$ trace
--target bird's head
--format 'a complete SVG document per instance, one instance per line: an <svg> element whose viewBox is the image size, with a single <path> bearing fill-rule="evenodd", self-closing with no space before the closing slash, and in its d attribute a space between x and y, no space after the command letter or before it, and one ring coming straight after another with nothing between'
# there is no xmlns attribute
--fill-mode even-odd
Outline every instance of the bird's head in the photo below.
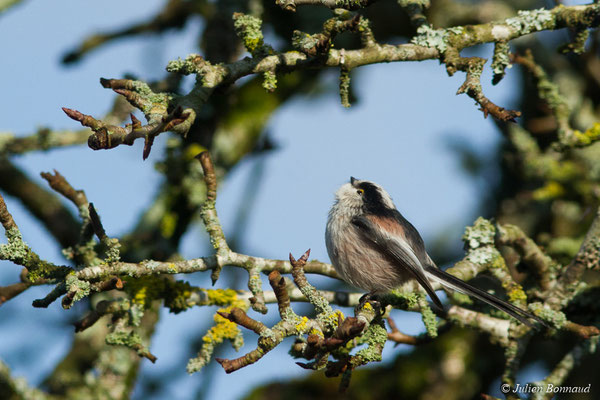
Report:
<svg viewBox="0 0 600 400"><path fill-rule="evenodd" d="M377 211L385 210L389 211L395 209L393 202L389 194L379 185L370 181L358 179L351 177L349 182L341 186L336 193L336 203L340 206L354 211L358 213L362 212L367 213L377 213Z"/></svg>

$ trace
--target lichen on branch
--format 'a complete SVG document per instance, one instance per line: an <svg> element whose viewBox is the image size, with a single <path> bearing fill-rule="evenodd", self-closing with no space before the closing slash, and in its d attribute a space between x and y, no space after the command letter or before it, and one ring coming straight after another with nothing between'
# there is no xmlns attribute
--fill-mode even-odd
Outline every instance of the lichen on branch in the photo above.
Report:
<svg viewBox="0 0 600 400"><path fill-rule="evenodd" d="M8 242L0 246L0 257L25 267L20 282L0 288L0 305L35 285L54 285L44 298L34 301L35 307L47 307L59 298L64 309L93 297L89 309L75 325L78 333L103 327L105 342L131 355L156 361L143 319L156 314L159 304L176 314L197 306L217 308L198 353L188 364L188 372L196 372L212 360L216 348L228 340L237 351L241 348L245 328L258 337L255 349L235 359L216 359L228 374L257 362L291 336L297 338L290 352L302 368L325 371L326 376L342 376L340 386L346 388L353 370L368 363L380 361L386 340L414 345L439 340L453 324L483 333L504 350L506 360L503 381L513 385L523 356L536 332L450 290L447 309L434 313L419 286L411 283L383 297L390 305L359 301L360 294L318 290L304 274L313 273L339 279L332 265L308 259L308 252L297 260L274 260L238 253L231 237L226 237L217 212L218 179L246 153L270 148L245 137L251 129L258 138L271 111L260 114L262 122L240 129L245 122L237 121L234 129L221 118L238 104L228 95L239 86L252 87L256 80L239 80L254 75L259 76L258 91L276 102L302 88L306 81L291 72L332 68L340 71L340 96L344 107L350 104L350 71L374 63L441 60L449 74L465 72L465 80L457 92L469 95L488 114L502 122L517 120L521 111L504 109L484 95L481 82L487 59L463 56L460 52L484 43L495 44L491 67L497 84L512 62L520 64L535 80L538 97L545 101L557 123L558 142L552 147L514 123L504 130L525 175L540 185L524 196L540 201L566 194L568 184L579 187L575 193L597 201L598 189L595 181L584 181L587 171L567 158L573 147L586 147L600 138L599 123L574 124L572 108L551 76L527 52L511 55L513 40L538 32L568 28L573 35L565 50L582 53L589 31L599 25L599 4L524 11L504 20L443 28L427 21L428 0L400 0L416 32L410 42L395 45L378 42L365 14L348 11L368 6L375 1L284 0L276 2L287 11L306 4L326 6L335 10L315 32L295 31L285 51L266 45L260 8L255 3L248 14L228 10L222 1L208 7L230 25L233 49L223 58L212 58L209 51L168 62L169 79L178 80L184 75L195 75L196 81L187 93L171 90L166 81L152 84L135 79L101 79L101 84L144 115L145 125L131 113L131 123L122 126L123 112L100 119L66 108L67 115L93 131L87 142L92 149L111 149L144 138L143 158L147 158L157 135L170 130L176 134L167 146L167 156L159 167L166 177L165 192L141 222L136 239L152 250L139 253L133 240L111 238L100 221L104 211L93 206L82 191L73 189L59 172L42 174L55 191L75 204L81 219L79 240L62 251L72 265L62 266L43 261L25 242L22 234L0 196L0 219ZM465 231L465 255L447 271L465 280L490 274L495 294L534 313L552 327L543 333L554 341L558 331L579 341L545 380L559 384L572 369L579 355L591 353L599 330L570 312L576 296L587 296L594 287L580 279L586 271L599 269L598 215L585 237L570 237L572 247L583 243L577 254L565 262L553 259L544 240L508 223L479 219ZM21 140L9 134L0 134L0 152L3 156L80 143L87 133L42 130ZM175 254L178 238L197 217L201 218L213 249L207 255L183 260ZM214 285L223 270L233 267L247 271L247 290L213 289L193 286L175 274L210 273ZM421 313L426 335L407 336L391 324L391 333L383 325L390 307ZM201 13L189 1L171 0L171 14L139 28L138 34L177 25L186 20L185 11ZM276 304L280 319L268 325L250 311L266 313L268 304ZM217 130L239 132L245 138L229 141L214 137ZM352 49L338 46L347 31L360 39ZM309 302L314 312L301 316L292 309L297 302ZM333 306L357 306L352 317ZM198 166L193 155L208 148L215 157L216 166L207 152L200 153ZM267 273L272 290L263 290L262 279ZM147 227L160 219L160 233ZM251 56L244 58L239 39ZM256 92L243 93L254 102ZM121 249L135 249L122 258ZM114 38L137 33L123 31ZM236 155L221 156L231 149ZM253 110L245 114L254 120Z"/></svg>

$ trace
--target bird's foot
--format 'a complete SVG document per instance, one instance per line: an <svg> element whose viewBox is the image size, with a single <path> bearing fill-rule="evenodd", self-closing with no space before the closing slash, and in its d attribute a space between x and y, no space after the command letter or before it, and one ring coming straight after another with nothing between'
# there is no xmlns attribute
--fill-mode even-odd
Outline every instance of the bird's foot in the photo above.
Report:
<svg viewBox="0 0 600 400"><path fill-rule="evenodd" d="M366 307L371 307L376 310L379 315L385 312L385 308L381 302L378 295L371 293L365 293L359 300L359 302L355 309L355 314Z"/></svg>

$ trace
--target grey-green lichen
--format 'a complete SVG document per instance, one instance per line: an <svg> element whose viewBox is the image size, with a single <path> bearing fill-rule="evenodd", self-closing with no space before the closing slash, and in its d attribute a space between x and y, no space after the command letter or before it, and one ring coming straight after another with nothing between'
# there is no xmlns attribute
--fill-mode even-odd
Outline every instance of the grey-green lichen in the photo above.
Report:
<svg viewBox="0 0 600 400"><path fill-rule="evenodd" d="M128 311L129 318L131 325L135 327L140 326L142 317L143 317L145 311L143 306L135 303L131 304L128 300L124 300L124 305L123 303L124 308Z"/></svg>
<svg viewBox="0 0 600 400"><path fill-rule="evenodd" d="M298 30L294 30L292 36L292 46L297 50L304 53L309 51L317 46L320 41L321 37L317 35L312 35L302 32Z"/></svg>
<svg viewBox="0 0 600 400"><path fill-rule="evenodd" d="M428 336L435 339L438 335L437 324L437 319L435 314L432 310L423 294L420 294L418 301L423 323L424 323Z"/></svg>
<svg viewBox="0 0 600 400"><path fill-rule="evenodd" d="M65 266L58 266L43 260L34 252L29 247L23 240L21 233L17 228L10 228L5 231L7 239L7 243L0 246L0 260L9 260L28 269L27 280L30 282L35 282L41 279L54 278L62 278L72 270Z"/></svg>
<svg viewBox="0 0 600 400"><path fill-rule="evenodd" d="M379 321L379 323L372 323L361 338L361 342L367 343L367 347L358 351L355 356L361 360L361 364L365 364L371 362L376 362L381 361L382 350L387 340L387 331L383 325L383 322Z"/></svg>
<svg viewBox="0 0 600 400"><path fill-rule="evenodd" d="M492 70L494 74L492 82L494 84L496 84L502 79L506 72L506 69L512 67L510 60L510 47L508 41L499 41L495 43L494 52L491 65Z"/></svg>
<svg viewBox="0 0 600 400"><path fill-rule="evenodd" d="M18 228L11 228L6 230L5 234L8 240L7 244L0 245L0 258L6 260L15 260L22 259L26 258L30 250L26 243L23 241L21 233Z"/></svg>
<svg viewBox="0 0 600 400"><path fill-rule="evenodd" d="M276 90L277 86L277 77L274 71L265 71L263 74L263 80L262 87L269 92L272 92Z"/></svg>
<svg viewBox="0 0 600 400"><path fill-rule="evenodd" d="M121 245L118 239L114 238L108 238L103 242L107 247L105 261L107 264L111 264L120 261L120 249Z"/></svg>
<svg viewBox="0 0 600 400"><path fill-rule="evenodd" d="M575 38L572 43L570 43L561 50L564 52L571 52L577 54L581 54L585 53L585 43L590 36L590 30L583 28L575 33Z"/></svg>
<svg viewBox="0 0 600 400"><path fill-rule="evenodd" d="M316 290L317 289L305 280L304 284L298 287L302 293L314 307L317 313L317 318L321 320L330 318L334 312L331 306L327 300Z"/></svg>
<svg viewBox="0 0 600 400"><path fill-rule="evenodd" d="M198 54L193 53L189 55L183 60L179 57L175 60L170 61L167 63L166 70L169 72L176 73L184 75L189 75L199 73L199 68L202 64L200 61L204 62L204 59Z"/></svg>
<svg viewBox="0 0 600 400"><path fill-rule="evenodd" d="M518 31L523 35L529 33L546 29L553 29L555 24L555 20L551 11L541 8L541 9L525 11L519 9L517 17L508 18L505 23Z"/></svg>
<svg viewBox="0 0 600 400"><path fill-rule="evenodd" d="M133 332L116 331L108 334L105 339L106 343L110 345L123 345L132 348L138 345L141 345L142 341L139 335Z"/></svg>
<svg viewBox="0 0 600 400"><path fill-rule="evenodd" d="M358 24L357 29L361 37L362 46L367 47L372 46L376 44L372 31L370 21L366 18L361 18Z"/></svg>
<svg viewBox="0 0 600 400"><path fill-rule="evenodd" d="M394 289L388 294L384 296L383 301L388 302L394 306L402 309L413 310L417 309L419 305L419 301L421 294L410 291L403 290L399 289Z"/></svg>
<svg viewBox="0 0 600 400"><path fill-rule="evenodd" d="M496 231L494 225L490 221L483 218L479 217L475 222L473 226L467 227L464 234L462 238L466 245L470 248L475 249L481 246L490 245L494 245L494 239Z"/></svg>
<svg viewBox="0 0 600 400"><path fill-rule="evenodd" d="M344 314L340 310L336 310L329 313L322 313L317 316L317 320L321 323L324 332L333 332L338 326L338 321L345 318Z"/></svg>
<svg viewBox="0 0 600 400"><path fill-rule="evenodd" d="M142 340L139 334L133 331L129 331L120 329L115 329L114 331L108 334L105 338L105 342L110 345L124 346L129 348L135 351L141 357L146 357L150 359L154 362L156 359L149 351L147 347L143 345Z"/></svg>
<svg viewBox="0 0 600 400"><path fill-rule="evenodd" d="M495 266L495 260L496 262L498 257L501 257L496 249L490 246L486 247L481 247L471 251L466 255L466 259L474 264Z"/></svg>
<svg viewBox="0 0 600 400"><path fill-rule="evenodd" d="M560 50L561 52L566 53L571 52L577 54L583 54L585 51L585 44L589 36L590 31L584 27L583 29L577 30L573 41L561 47Z"/></svg>
<svg viewBox="0 0 600 400"><path fill-rule="evenodd" d="M67 292L74 294L72 303L68 304L67 308L70 308L71 304L76 302L90 295L91 290L91 286L89 282L77 279L75 272L71 272L66 276L65 280L65 284Z"/></svg>
<svg viewBox="0 0 600 400"><path fill-rule="evenodd" d="M151 260L143 260L140 264L142 267L147 268L153 271L154 270L159 266L159 263L157 261Z"/></svg>
<svg viewBox="0 0 600 400"><path fill-rule="evenodd" d="M272 344L276 340L277 336L273 329L265 328L260 332L258 341L260 346L261 341L264 344L268 343L267 342Z"/></svg>
<svg viewBox="0 0 600 400"><path fill-rule="evenodd" d="M270 47L265 45L263 39L263 34L261 30L262 26L262 22L259 18L241 13L233 13L234 27L237 34L243 42L244 46L254 57L263 54L267 54L273 50Z"/></svg>
<svg viewBox="0 0 600 400"><path fill-rule="evenodd" d="M249 275L248 282L248 287L253 294L256 301L252 303L252 308L256 311L266 315L267 309L264 303L264 296L262 288L262 282L259 270L255 268L253 268L248 271Z"/></svg>
<svg viewBox="0 0 600 400"><path fill-rule="evenodd" d="M168 93L155 93L146 82L134 80L130 82L131 90L140 95L143 100L135 105L147 116L156 115L160 115L161 119L166 112L168 106L173 100L174 96Z"/></svg>
<svg viewBox="0 0 600 400"><path fill-rule="evenodd" d="M88 240L83 243L78 244L74 246L70 246L62 249L61 252L64 257L69 260L84 260L81 264L74 267L75 270L79 270L86 267L98 266L104 263L104 261L97 257L96 248L96 242L93 238Z"/></svg>
<svg viewBox="0 0 600 400"><path fill-rule="evenodd" d="M339 90L341 101L342 107L348 108L351 106L349 98L350 98L350 72L346 69L342 68L340 72L339 83Z"/></svg>
<svg viewBox="0 0 600 400"><path fill-rule="evenodd" d="M464 27L457 26L455 27L451 27L446 29L446 31L452 34L456 35L460 35L464 33Z"/></svg>
<svg viewBox="0 0 600 400"><path fill-rule="evenodd" d="M557 329L561 329L567 322L567 319L564 313L560 311L554 310L548 307L544 307L543 303L535 302L528 305L529 309L536 315L548 322Z"/></svg>
<svg viewBox="0 0 600 400"><path fill-rule="evenodd" d="M448 45L447 41L449 34L447 30L441 29L435 29L430 25L425 24L420 26L417 30L417 35L411 39L411 43L422 46L427 47L431 47L435 48L441 52L445 51Z"/></svg>

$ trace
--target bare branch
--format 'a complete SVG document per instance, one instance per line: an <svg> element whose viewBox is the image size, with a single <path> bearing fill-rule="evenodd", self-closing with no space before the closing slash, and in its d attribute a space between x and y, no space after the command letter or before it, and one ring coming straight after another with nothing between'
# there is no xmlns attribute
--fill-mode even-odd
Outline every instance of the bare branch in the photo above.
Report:
<svg viewBox="0 0 600 400"><path fill-rule="evenodd" d="M62 62L68 64L77 62L84 56L98 47L114 40L140 35L152 33L159 33L172 28L178 29L183 27L188 19L199 11L198 6L194 2L190 2L183 0L169 0L161 11L148 20L123 29L119 29L112 32L107 32L97 33L88 37L76 48L64 55Z"/></svg>
<svg viewBox="0 0 600 400"><path fill-rule="evenodd" d="M249 317L242 309L238 308L233 308L230 313L218 312L218 314L227 319L250 330L254 331L258 335L262 334L267 328L264 324Z"/></svg>
<svg viewBox="0 0 600 400"><path fill-rule="evenodd" d="M586 326L575 323L570 321L565 324L563 329L574 333L583 339L589 339L595 336L600 335L600 329L595 326Z"/></svg>
<svg viewBox="0 0 600 400"><path fill-rule="evenodd" d="M28 282L20 282L11 285L0 287L0 306L7 301L15 297L23 292L29 288L32 284Z"/></svg>
<svg viewBox="0 0 600 400"><path fill-rule="evenodd" d="M311 5L321 5L331 9L342 8L348 10L355 10L366 7L378 0L276 0L276 4L280 6L283 9L287 11L295 12L298 6Z"/></svg>
<svg viewBox="0 0 600 400"><path fill-rule="evenodd" d="M85 193L81 190L75 190L69 183L58 171L54 170L54 176L50 173L46 172L42 172L40 175L48 182L52 189L59 193L68 199L79 208L87 205L88 203Z"/></svg>
<svg viewBox="0 0 600 400"><path fill-rule="evenodd" d="M454 68L466 72L466 77L465 81L458 90L457 94L465 93L479 104L484 115L487 119L488 114L501 121L508 122L516 122L516 118L521 116L521 112L514 110L508 110L495 104L491 101L483 94L480 79L483 68L486 61L485 59L477 57L464 58L459 56L457 51L452 49L448 49L445 54L445 60L448 66L448 70L451 75ZM452 54L453 60L448 56Z"/></svg>
<svg viewBox="0 0 600 400"><path fill-rule="evenodd" d="M285 280L278 271L272 271L268 276L270 284L272 287L277 300L280 315L283 319L290 309L290 298L287 291Z"/></svg>
<svg viewBox="0 0 600 400"><path fill-rule="evenodd" d="M6 231L13 230L19 230L12 216L8 210L3 197L0 194L0 222Z"/></svg>

